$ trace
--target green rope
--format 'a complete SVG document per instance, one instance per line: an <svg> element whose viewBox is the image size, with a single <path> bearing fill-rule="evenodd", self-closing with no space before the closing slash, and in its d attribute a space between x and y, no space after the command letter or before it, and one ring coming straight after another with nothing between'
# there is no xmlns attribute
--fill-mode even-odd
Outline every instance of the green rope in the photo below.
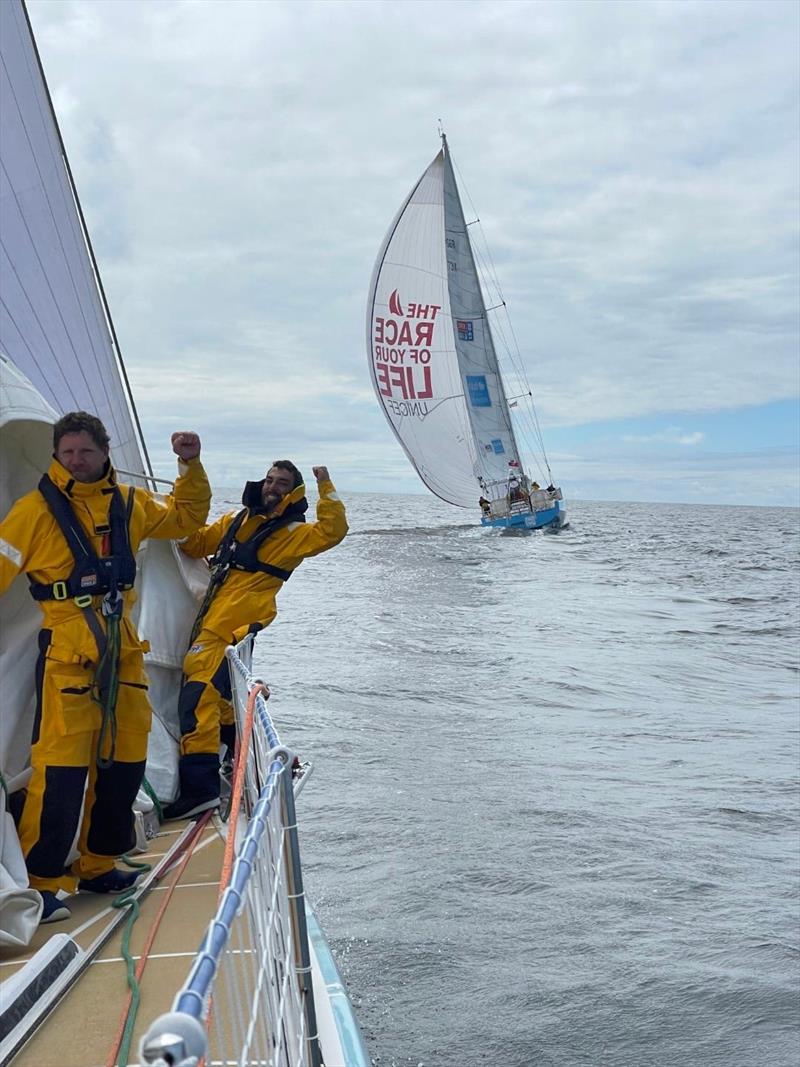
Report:
<svg viewBox="0 0 800 1067"><path fill-rule="evenodd" d="M158 818L160 825L163 821L163 808L153 788L148 781L146 777L143 777L142 786L146 793L153 802Z"/></svg>
<svg viewBox="0 0 800 1067"><path fill-rule="evenodd" d="M112 900L112 906L120 909L126 907L131 909L122 935L121 954L125 961L127 982L131 993L131 1000L116 1063L124 1065L129 1062L129 1054L141 996L140 986L136 976L136 969L130 946L133 927L140 914L139 902L136 897L137 885L135 884ZM152 870L150 864L132 860L130 856L124 855L120 858L129 867L146 871Z"/></svg>
<svg viewBox="0 0 800 1067"><path fill-rule="evenodd" d="M133 886L124 893L115 898L111 905L116 908L130 907L130 911L122 937L121 954L125 960L128 986L131 992L131 1002L125 1024L116 1064L126 1065L129 1061L129 1055L141 993L133 957L130 950L130 944L133 926L140 914L139 902L134 896L137 886ZM122 858L131 866L150 866L143 864L131 863L126 856Z"/></svg>
<svg viewBox="0 0 800 1067"><path fill-rule="evenodd" d="M119 858L129 867L133 869L138 869L143 871L147 871L151 870L151 864L134 860L126 853Z"/></svg>
<svg viewBox="0 0 800 1067"><path fill-rule="evenodd" d="M116 708L119 688L119 662L121 647L119 619L113 616L108 616L106 628L106 643L96 668L90 691L90 699L100 707L102 714L101 727L98 735L96 760L99 768L108 769L113 763L115 752L117 732ZM109 733L111 738L108 757L101 756Z"/></svg>

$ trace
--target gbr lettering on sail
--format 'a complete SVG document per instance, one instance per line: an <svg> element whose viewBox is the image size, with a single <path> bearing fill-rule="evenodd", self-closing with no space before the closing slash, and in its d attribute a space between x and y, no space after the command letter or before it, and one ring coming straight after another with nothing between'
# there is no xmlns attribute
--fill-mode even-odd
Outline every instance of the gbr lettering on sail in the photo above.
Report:
<svg viewBox="0 0 800 1067"><path fill-rule="evenodd" d="M390 315L373 318L373 357L377 387L387 408L398 416L427 414L425 401L433 397L431 370L431 352L437 316L441 310L441 305L408 302L404 312L397 290L393 290L388 303Z"/></svg>

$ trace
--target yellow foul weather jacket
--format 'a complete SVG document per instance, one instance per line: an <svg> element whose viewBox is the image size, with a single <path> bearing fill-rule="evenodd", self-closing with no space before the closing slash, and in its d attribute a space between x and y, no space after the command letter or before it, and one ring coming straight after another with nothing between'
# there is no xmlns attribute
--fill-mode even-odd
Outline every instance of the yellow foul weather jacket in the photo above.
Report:
<svg viewBox="0 0 800 1067"><path fill-rule="evenodd" d="M74 560L56 521L39 491L35 490L16 502L0 525L0 595L22 570L36 582L49 584L66 579L74 567ZM148 537L164 539L186 537L206 520L211 497L208 481L199 459L179 463L179 475L172 494L162 502L148 490L137 488L128 526L131 550L135 554L141 542ZM63 465L53 458L48 474L51 480L68 498L96 553L102 557L104 536L108 526L111 491L117 484L114 470L110 465L101 480L91 483L76 482ZM44 628L53 630L53 641L66 644L93 662L96 658L96 645L81 608L70 599L40 601ZM129 615L137 596L133 589L122 593L125 603L122 626L123 642L141 647ZM126 504L132 487L120 484L119 488ZM102 596L94 596L93 607L99 609Z"/></svg>
<svg viewBox="0 0 800 1067"><path fill-rule="evenodd" d="M269 574L248 572L231 569L215 596L203 621L203 629L213 631L226 643L236 643L250 631L268 626L277 615L276 597L283 584L282 579ZM332 481L318 482L319 497L315 523L293 522L275 531L259 548L257 558L262 562L287 571L292 571L306 558L322 553L342 541L348 530L344 506L337 494ZM196 558L213 555L237 513L231 512L186 539L179 547L188 555ZM236 532L236 541L244 542L269 520L263 514L251 513ZM304 497L305 488L302 484L288 494L271 513L271 517L279 514Z"/></svg>
<svg viewBox="0 0 800 1067"><path fill-rule="evenodd" d="M115 668L119 684L114 709L106 720L97 693L99 664L109 631L101 609L102 594L68 597L65 585L77 563L40 489L19 499L0 525L0 594L20 572L63 598L38 600L43 616L36 673L36 703L31 752L32 773L18 830L31 885L41 891L74 890L79 879L100 879L114 868L114 858L128 850L134 841L132 807L144 770L151 715L142 656L148 645L140 640L129 614L136 597L133 589L124 590ZM118 486L126 508L128 540L133 555L145 538L183 538L206 520L211 493L202 465L197 459L181 464L172 495L162 501L145 489ZM96 483L75 482L66 468L54 459L47 473L51 481L66 498L97 559L109 558L113 525L112 508L117 477L110 464ZM79 857L68 872L64 870L77 832Z"/></svg>

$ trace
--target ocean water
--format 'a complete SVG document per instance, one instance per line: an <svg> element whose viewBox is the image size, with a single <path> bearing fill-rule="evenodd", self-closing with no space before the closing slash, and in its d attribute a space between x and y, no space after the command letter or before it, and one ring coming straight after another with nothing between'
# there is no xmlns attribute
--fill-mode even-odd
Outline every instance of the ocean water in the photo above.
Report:
<svg viewBox="0 0 800 1067"><path fill-rule="evenodd" d="M338 549L304 563L281 593L278 619L257 643L256 664L272 688L270 707L282 739L315 766L298 805L306 886L347 984L376 1067L514 1067L592 1065L623 1067L795 1067L800 1061L800 877L798 645L798 510L579 502L571 505L569 529L511 537L475 526L471 516L427 496L352 496L347 501L352 531Z"/></svg>

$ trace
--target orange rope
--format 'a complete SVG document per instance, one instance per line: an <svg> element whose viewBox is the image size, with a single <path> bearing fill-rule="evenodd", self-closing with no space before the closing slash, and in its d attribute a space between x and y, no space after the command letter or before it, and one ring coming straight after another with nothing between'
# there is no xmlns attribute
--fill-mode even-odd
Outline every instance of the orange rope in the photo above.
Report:
<svg viewBox="0 0 800 1067"><path fill-rule="evenodd" d="M187 840L183 857L175 870L175 874L151 926L149 934L141 953L140 960L135 973L138 982L145 968L149 954L162 919L166 911L178 882L193 854L194 848L213 812L208 810L196 821L194 834ZM119 1025L112 1049L106 1061L105 1067L116 1067L118 1054L121 1046L129 1012L133 998L133 992L129 991L127 1001L122 1011Z"/></svg>
<svg viewBox="0 0 800 1067"><path fill-rule="evenodd" d="M265 700L269 699L270 691L264 683L258 681L248 695L246 710L241 739L237 739L237 747L230 813L218 895L219 904L231 878L234 857L236 826L240 809L246 773L247 759L253 730L256 700L258 693L263 693ZM206 1021L206 1030L210 1035L214 1006L213 995L209 1000ZM205 1059L199 1062L198 1067L205 1067Z"/></svg>
<svg viewBox="0 0 800 1067"><path fill-rule="evenodd" d="M264 683L258 681L248 693L245 717L242 729L242 735L237 749L230 814L220 881L218 902L222 897L231 877L234 858L237 819L241 805L248 755L253 729L256 699L259 693L263 693L265 700L269 699L270 691Z"/></svg>

